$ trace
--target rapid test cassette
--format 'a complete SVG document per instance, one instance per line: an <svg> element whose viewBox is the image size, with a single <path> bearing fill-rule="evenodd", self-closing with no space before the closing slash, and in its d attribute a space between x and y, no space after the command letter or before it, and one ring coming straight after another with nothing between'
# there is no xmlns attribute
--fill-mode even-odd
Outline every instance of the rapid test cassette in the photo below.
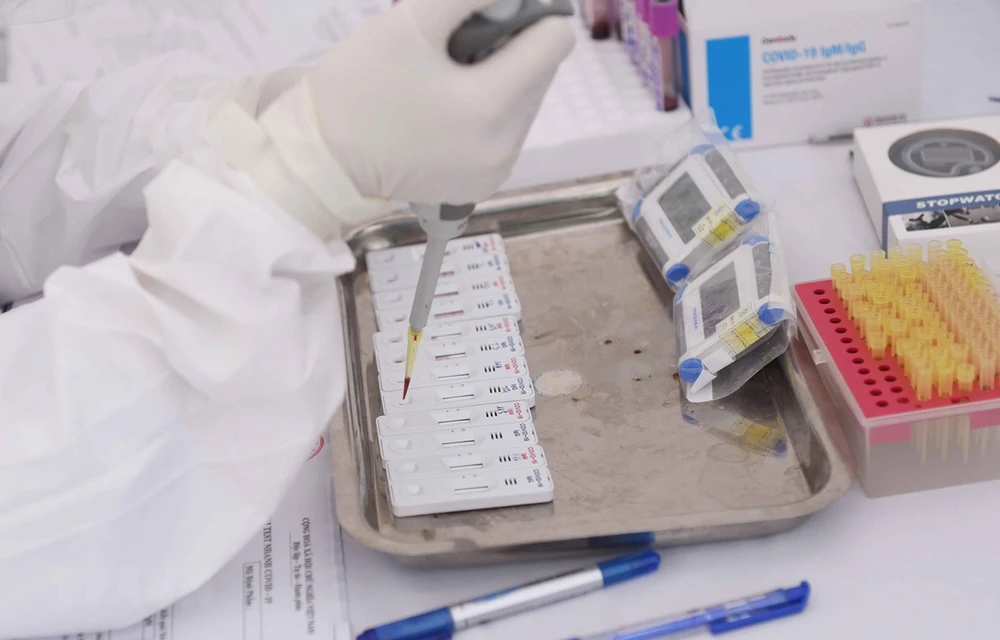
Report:
<svg viewBox="0 0 1000 640"><path fill-rule="evenodd" d="M475 427L415 433L380 438L380 448L384 464L394 460L431 455L441 455L463 450L481 450L515 446L537 444L537 435L531 421L494 427Z"/></svg>
<svg viewBox="0 0 1000 640"><path fill-rule="evenodd" d="M393 515L397 517L406 517L552 502L554 492L552 479L546 468L536 467L517 471L499 471L441 476L419 479L409 479L388 483Z"/></svg>
<svg viewBox="0 0 1000 640"><path fill-rule="evenodd" d="M451 453L394 460L388 462L385 467L390 481L405 480L409 478L423 478L448 475L498 471L507 472L546 466L545 453L540 445L526 445L521 447L469 452Z"/></svg>
<svg viewBox="0 0 1000 640"><path fill-rule="evenodd" d="M433 344L422 350L417 359L417 367L424 367L442 363L454 363L477 362L483 358L494 359L524 355L524 345L519 335L509 335L503 338L474 340ZM405 349L398 347L382 350L376 349L377 366L380 372L389 372L395 370L405 373Z"/></svg>
<svg viewBox="0 0 1000 640"><path fill-rule="evenodd" d="M710 145L696 147L646 196L637 202L632 213L632 225L669 284L675 288L687 280L696 266L704 259L728 245L730 240L737 238L748 224L760 214L762 208L748 193L746 183L718 149Z"/></svg>
<svg viewBox="0 0 1000 640"><path fill-rule="evenodd" d="M509 274L498 274L488 277L481 277L465 279L455 279L454 281L437 285L434 297L435 301L475 296L492 295L508 292L514 292L513 282ZM384 311L398 309L409 310L412 304L416 289L406 289L378 293L373 295L373 301L376 311Z"/></svg>
<svg viewBox="0 0 1000 640"><path fill-rule="evenodd" d="M476 340L497 339L519 335L518 319L510 315L482 320L440 324L426 327L424 331L423 345L438 343L452 343ZM405 362L406 330L391 330L374 334L375 351L387 351L400 348L403 358L399 363Z"/></svg>
<svg viewBox="0 0 1000 640"><path fill-rule="evenodd" d="M426 243L373 251L366 254L365 259L368 271L373 272L392 270L400 268L419 268L426 248ZM491 256L495 254L504 255L505 251L502 237L498 234L488 234L458 238L449 242L446 247L445 258L461 258Z"/></svg>
<svg viewBox="0 0 1000 640"><path fill-rule="evenodd" d="M527 403L519 401L472 407L434 410L378 417L376 421L379 435L384 436L442 429L451 429L463 427L493 427L504 424L528 422L532 420L531 408Z"/></svg>
<svg viewBox="0 0 1000 640"><path fill-rule="evenodd" d="M681 319L676 323L679 349L679 377L691 385L691 393L699 391L715 379L720 371L734 362L775 330L791 310L791 300L771 293L771 257L769 240L760 236L751 236L707 271L681 289L674 307L681 310Z"/></svg>
<svg viewBox="0 0 1000 640"><path fill-rule="evenodd" d="M447 259L443 262L437 286L479 277L487 277L500 274L509 274L509 264L506 256L499 254L480 256L458 256ZM372 292L376 294L396 290L415 289L418 281L420 269L412 266L396 267L369 273L369 282Z"/></svg>
<svg viewBox="0 0 1000 640"><path fill-rule="evenodd" d="M412 412L422 412L450 408L469 407L511 402L522 402L530 407L534 407L535 393L531 379L523 376L489 382L461 384L413 389L404 400L399 392L385 392L381 394L384 413L388 415Z"/></svg>
<svg viewBox="0 0 1000 640"><path fill-rule="evenodd" d="M478 320L507 315L520 319L521 315L521 304L516 294L512 292L499 293L455 299L440 299L432 303L427 322L430 325L446 322L469 320ZM410 310L406 307L376 312L377 321L380 330L405 330L408 321Z"/></svg>
<svg viewBox="0 0 1000 640"><path fill-rule="evenodd" d="M414 389L459 383L489 382L513 376L529 376L526 359L519 356L501 359L489 359L479 358L464 362L427 363L417 369L411 380L410 388ZM380 372L379 377L381 392L403 392L405 372L403 367L395 367L389 370Z"/></svg>

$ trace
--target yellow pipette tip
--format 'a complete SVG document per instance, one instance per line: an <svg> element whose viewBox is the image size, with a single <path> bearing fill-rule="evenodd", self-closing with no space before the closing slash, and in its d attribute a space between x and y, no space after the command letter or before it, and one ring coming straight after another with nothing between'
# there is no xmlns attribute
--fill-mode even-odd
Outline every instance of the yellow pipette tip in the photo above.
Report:
<svg viewBox="0 0 1000 640"><path fill-rule="evenodd" d="M407 347L404 376L403 393L403 399L405 399L410 385L413 370L417 357L419 349L419 345L423 335L423 330L415 332L412 328L408 328L407 335Z"/></svg>
<svg viewBox="0 0 1000 640"><path fill-rule="evenodd" d="M967 394L973 392L973 385L975 381L976 373L975 367L971 364L964 362L956 366L956 378L960 393Z"/></svg>

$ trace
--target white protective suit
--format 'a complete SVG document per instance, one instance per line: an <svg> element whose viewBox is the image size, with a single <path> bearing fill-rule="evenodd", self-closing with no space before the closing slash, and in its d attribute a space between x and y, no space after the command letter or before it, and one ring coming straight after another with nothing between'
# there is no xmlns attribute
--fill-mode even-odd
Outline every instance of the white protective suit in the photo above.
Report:
<svg viewBox="0 0 1000 640"><path fill-rule="evenodd" d="M336 46L315 68L235 81L188 54L164 57L86 85L61 86L19 113L0 112L0 300L18 300L44 289L44 297L0 316L0 639L122 628L188 594L205 582L255 535L277 505L345 393L342 334L335 280L356 265L339 231L385 212L388 200L461 202L489 197L505 180L556 68L573 43L566 19L545 19L476 68L461 68L446 58L444 42L461 20L491 0L407 0ZM143 237L128 257L117 249Z"/></svg>

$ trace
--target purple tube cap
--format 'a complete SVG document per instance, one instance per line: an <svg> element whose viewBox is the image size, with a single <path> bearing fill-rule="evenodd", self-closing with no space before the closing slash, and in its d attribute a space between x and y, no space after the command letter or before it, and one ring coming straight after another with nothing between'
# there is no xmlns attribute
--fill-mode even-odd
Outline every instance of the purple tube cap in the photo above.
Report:
<svg viewBox="0 0 1000 640"><path fill-rule="evenodd" d="M678 5L677 0L650 0L647 9L647 21L652 35L657 38L674 38L679 34L680 28Z"/></svg>
<svg viewBox="0 0 1000 640"><path fill-rule="evenodd" d="M650 6L651 0L637 0L637 11L638 15L643 22L648 24L649 20Z"/></svg>

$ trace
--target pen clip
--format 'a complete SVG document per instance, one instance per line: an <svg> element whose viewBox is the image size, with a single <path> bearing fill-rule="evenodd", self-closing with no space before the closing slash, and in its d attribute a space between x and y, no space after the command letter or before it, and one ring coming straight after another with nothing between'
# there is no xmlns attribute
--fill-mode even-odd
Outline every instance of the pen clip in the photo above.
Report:
<svg viewBox="0 0 1000 640"><path fill-rule="evenodd" d="M809 583L804 581L798 586L786 591L790 596L787 601L776 605L766 606L754 611L730 616L713 622L708 625L711 633L716 635L766 622L772 620L800 613L805 607L808 601L810 590Z"/></svg>

